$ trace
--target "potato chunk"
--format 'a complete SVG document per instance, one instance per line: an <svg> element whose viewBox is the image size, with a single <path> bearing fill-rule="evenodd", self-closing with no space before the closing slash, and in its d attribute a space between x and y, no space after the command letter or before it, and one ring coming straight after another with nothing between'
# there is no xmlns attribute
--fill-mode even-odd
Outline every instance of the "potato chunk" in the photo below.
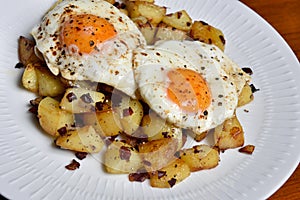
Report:
<svg viewBox="0 0 300 200"><path fill-rule="evenodd" d="M192 25L192 20L191 18L185 10L182 10L177 12L169 14L168 14L163 17L162 22L163 22L168 25L177 29L185 31L189 31L191 29Z"/></svg>
<svg viewBox="0 0 300 200"><path fill-rule="evenodd" d="M238 99L238 107L244 106L245 105L251 102L254 98L252 91L252 90L249 84L246 83L241 92Z"/></svg>
<svg viewBox="0 0 300 200"><path fill-rule="evenodd" d="M244 142L244 132L242 127L239 121L236 116L226 120L223 124L216 127L215 129L214 136L215 146L219 148L220 150L224 150L232 148L235 148L243 146Z"/></svg>
<svg viewBox="0 0 300 200"><path fill-rule="evenodd" d="M102 103L105 99L105 95L99 92L88 90L81 88L70 88L68 89L67 89L60 103L60 106L62 109L72 113L83 113L88 112L95 111L96 105L98 103Z"/></svg>
<svg viewBox="0 0 300 200"><path fill-rule="evenodd" d="M127 8L130 18L135 18L141 16L142 16L146 17L149 22L153 24L157 24L161 22L166 13L166 8L144 1L127 1L126 4Z"/></svg>
<svg viewBox="0 0 300 200"><path fill-rule="evenodd" d="M184 161L180 159L177 159L170 163L166 166L152 173L150 173L150 183L152 187L165 188L170 188L179 183L189 176L190 175L190 171L189 167Z"/></svg>
<svg viewBox="0 0 300 200"><path fill-rule="evenodd" d="M205 43L209 44L213 44L220 48L223 52L225 48L225 39L224 35L221 30L214 27L202 21L194 21L194 22L191 27L190 35L193 39L198 40Z"/></svg>
<svg viewBox="0 0 300 200"><path fill-rule="evenodd" d="M148 45L150 45L154 43L154 38L156 33L156 29L157 29L155 25L151 24L144 16L139 16L141 17L134 18L132 19L135 23L138 28L145 38Z"/></svg>
<svg viewBox="0 0 300 200"><path fill-rule="evenodd" d="M141 126L143 137L147 137L148 141L157 140L165 138L172 138L177 140L178 151L184 144L182 129L175 126L174 125L167 122L161 118L155 113L154 112L150 112L150 113L144 116L142 120Z"/></svg>
<svg viewBox="0 0 300 200"><path fill-rule="evenodd" d="M249 155L253 154L254 150L255 150L255 146L253 145L247 145L243 147L238 150L239 152L247 154L251 154Z"/></svg>
<svg viewBox="0 0 300 200"><path fill-rule="evenodd" d="M64 149L67 149L79 152L96 153L101 151L101 150L104 145L104 143L100 136L98 135L92 126L84 126L84 127L73 129L75 130L70 130L63 134L57 137L56 141L55 139L55 144L60 147Z"/></svg>
<svg viewBox="0 0 300 200"><path fill-rule="evenodd" d="M118 135L123 131L118 117L112 109L108 109L110 110L104 110L99 112L91 113L84 113L83 118L84 124L92 125L98 134L99 133L101 136L105 137L116 136Z"/></svg>
<svg viewBox="0 0 300 200"><path fill-rule="evenodd" d="M65 88L60 78L52 74L46 67L38 65L35 65L38 82L38 92L40 96L47 96L54 97L64 93L65 89Z"/></svg>
<svg viewBox="0 0 300 200"><path fill-rule="evenodd" d="M48 96L53 97L57 96L61 94L65 91L65 88L63 84L60 79L54 75L44 66L43 67L40 63L36 63L34 64L28 64L25 69L22 76L22 85L27 89L32 92L37 93L41 96Z"/></svg>
<svg viewBox="0 0 300 200"><path fill-rule="evenodd" d="M37 74L35 68L32 64L28 64L25 69L22 76L22 84L24 88L32 92L37 93L39 88L38 85L38 79Z"/></svg>
<svg viewBox="0 0 300 200"><path fill-rule="evenodd" d="M104 137L116 136L123 131L122 128L119 117L113 109L111 105L111 101L110 100L106 100L102 103L98 104L98 105L95 112L88 113L84 113L82 118L84 124L93 126L97 133Z"/></svg>
<svg viewBox="0 0 300 200"><path fill-rule="evenodd" d="M140 102L136 99L132 99L128 96L122 95L118 104L113 107L113 109L117 115L116 117L120 118L120 123L122 127L122 129L126 134L131 135L140 127L140 125L143 115L143 108Z"/></svg>
<svg viewBox="0 0 300 200"><path fill-rule="evenodd" d="M155 41L162 40L184 40L188 38L188 35L186 31L183 31L179 29L177 29L164 23L160 23L157 28L157 31L155 37Z"/></svg>
<svg viewBox="0 0 300 200"><path fill-rule="evenodd" d="M212 148L207 145L197 145L191 148L182 150L180 153L180 157L189 167L192 172L201 170L205 169L209 169L213 168L217 166L219 161L219 155L218 151Z"/></svg>
<svg viewBox="0 0 300 200"><path fill-rule="evenodd" d="M25 66L26 66L29 64L33 64L38 62L42 62L36 55L34 51L35 42L33 40L23 37L25 36L20 36L19 39L18 43L19 59L21 63Z"/></svg>
<svg viewBox="0 0 300 200"><path fill-rule="evenodd" d="M117 173L133 173L138 171L138 170L143 168L142 160L141 159L137 150L130 145L120 141L113 141L108 147L106 152L105 153L104 158L104 162L105 168L107 172L116 174Z"/></svg>
<svg viewBox="0 0 300 200"><path fill-rule="evenodd" d="M162 138L164 139L155 140L147 142L138 146L139 152L143 162L145 169L149 172L155 171L162 168L166 166L175 159L174 153L175 154L178 148L178 143L176 139L170 138Z"/></svg>
<svg viewBox="0 0 300 200"><path fill-rule="evenodd" d="M74 118L73 114L60 109L59 104L59 102L54 99L50 97L45 97L47 98L42 99L39 104L38 107L38 116L40 125L43 129L47 133L53 136L55 136L59 135L59 131L65 131L73 126L74 126Z"/></svg>

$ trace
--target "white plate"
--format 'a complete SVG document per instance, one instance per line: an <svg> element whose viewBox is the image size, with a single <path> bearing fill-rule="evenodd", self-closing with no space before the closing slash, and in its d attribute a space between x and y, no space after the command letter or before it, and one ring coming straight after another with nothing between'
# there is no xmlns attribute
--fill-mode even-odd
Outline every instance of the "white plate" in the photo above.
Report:
<svg viewBox="0 0 300 200"><path fill-rule="evenodd" d="M265 199L278 189L288 178L299 163L300 123L300 69L298 61L288 46L276 31L255 13L238 1L228 0L214 0L158 1L163 5L167 5L171 11L186 9L194 19L201 19L223 30L227 40L226 52L241 66L250 66L254 71L253 82L261 91L256 93L254 102L244 108L250 111L247 113L240 109L238 114L246 132L246 144L254 144L256 148L254 154L250 156L238 153L237 150L231 150L221 155L221 162L216 169L194 173L182 183L171 189L155 189L150 187L148 182L140 183L131 183L125 175L111 175L105 174L97 161L91 156L83 161L79 170L69 171L63 167L74 157L73 153L56 149L52 144L52 140L42 132L34 122L32 115L27 112L29 100L34 96L20 87L20 80L21 70L13 68L18 61L17 54L17 39L19 35L28 36L31 29L40 19L43 14L55 0L29 0L25 1L11 0L2 5L0 9L0 120L0 188L2 194L12 199L185 199L257 199Z"/></svg>

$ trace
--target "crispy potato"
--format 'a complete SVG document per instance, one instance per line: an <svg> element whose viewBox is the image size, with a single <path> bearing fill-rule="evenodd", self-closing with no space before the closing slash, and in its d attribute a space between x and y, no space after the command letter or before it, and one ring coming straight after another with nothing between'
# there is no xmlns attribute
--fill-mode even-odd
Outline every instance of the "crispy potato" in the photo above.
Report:
<svg viewBox="0 0 300 200"><path fill-rule="evenodd" d="M28 64L25 69L22 76L22 84L24 88L32 92L37 93L39 88L38 85L38 79L37 74L35 68L32 64Z"/></svg>
<svg viewBox="0 0 300 200"><path fill-rule="evenodd" d="M46 67L39 65L35 65L38 82L38 92L40 96L47 96L54 97L64 93L65 89L64 85L61 81L60 78L52 74Z"/></svg>
<svg viewBox="0 0 300 200"><path fill-rule="evenodd" d="M192 24L192 20L191 18L185 10L182 10L177 12L168 14L163 17L162 22L163 22L168 25L177 29L185 31L189 31L191 28Z"/></svg>
<svg viewBox="0 0 300 200"><path fill-rule="evenodd" d="M123 132L122 126L118 115L111 109L109 110L98 112L96 112L96 115L98 123L101 129L101 134L106 137L113 136L115 136L122 132Z"/></svg>
<svg viewBox="0 0 300 200"><path fill-rule="evenodd" d="M148 140L154 140L153 138L157 135L163 132L169 132L169 128L166 124L168 123L160 117L154 112L149 112L149 114L143 116L141 124L142 132L147 136Z"/></svg>
<svg viewBox="0 0 300 200"><path fill-rule="evenodd" d="M155 140L147 142L148 143L141 144L138 146L139 152L143 162L145 169L149 172L155 171L162 168L166 166L175 159L174 153L175 154L178 148L178 142L176 139L170 138L162 138L164 139Z"/></svg>
<svg viewBox="0 0 300 200"><path fill-rule="evenodd" d="M146 17L142 16L132 19L135 23L138 28L145 38L148 45L149 45L153 44L155 35L156 33L156 26L152 24L148 21Z"/></svg>
<svg viewBox="0 0 300 200"><path fill-rule="evenodd" d="M225 48L225 39L224 35L221 30L214 27L202 21L194 21L194 22L191 27L190 34L190 35L193 39L198 40L205 43L209 44L213 44L220 48L223 52Z"/></svg>
<svg viewBox="0 0 300 200"><path fill-rule="evenodd" d="M235 148L243 146L244 142L244 132L242 127L239 121L236 116L226 120L223 124L216 127L214 131L214 136L215 146L219 148L220 150L224 150L232 148Z"/></svg>
<svg viewBox="0 0 300 200"><path fill-rule="evenodd" d="M218 151L208 146L209 145L197 145L191 148L185 149L180 152L179 158L181 158L189 167L192 172L201 170L205 169L209 169L213 168L217 166L219 161L219 155Z"/></svg>
<svg viewBox="0 0 300 200"><path fill-rule="evenodd" d="M49 135L55 136L59 135L59 131L62 130L66 130L74 126L74 118L73 114L70 113L63 110L59 108L59 102L54 99L50 97L45 97L47 98L42 99L39 104L38 107L38 116L40 125L46 133L51 134Z"/></svg>
<svg viewBox="0 0 300 200"><path fill-rule="evenodd" d="M105 102L101 104L101 110L98 110L99 108L95 111L97 112L85 113L83 115L83 123L87 125L92 125L98 134L99 134L104 137L116 136L123 131L122 128L119 117L113 110L111 106L111 102L106 100L105 101Z"/></svg>
<svg viewBox="0 0 300 200"><path fill-rule="evenodd" d="M104 155L104 162L105 168L107 172L116 174L117 173L132 173L136 172L143 167L142 161L137 150L128 144L125 143L120 141L114 141L108 146L107 150Z"/></svg>
<svg viewBox="0 0 300 200"><path fill-rule="evenodd" d="M144 1L127 1L126 4L130 19L131 18L135 18L141 16L142 16L146 17L148 21L152 24L157 24L161 22L166 13L166 8Z"/></svg>
<svg viewBox="0 0 300 200"><path fill-rule="evenodd" d="M208 133L208 131L205 131L205 132L194 134L194 140L197 142L199 142L206 138L206 137Z"/></svg>
<svg viewBox="0 0 300 200"><path fill-rule="evenodd" d="M159 170L152 173L150 173L150 183L152 187L165 188L170 188L179 183L189 176L190 175L190 171L189 167L184 161L180 159L177 159L170 163L166 166Z"/></svg>
<svg viewBox="0 0 300 200"><path fill-rule="evenodd" d="M244 106L245 105L251 102L254 98L251 87L250 86L248 83L246 83L241 92L238 99L238 107Z"/></svg>
<svg viewBox="0 0 300 200"><path fill-rule="evenodd" d="M105 99L105 95L99 92L88 90L81 88L68 88L65 93L60 103L60 106L62 109L72 113L81 113L95 111L97 105L95 104L102 103Z"/></svg>
<svg viewBox="0 0 300 200"><path fill-rule="evenodd" d="M198 142L199 142L206 138L207 135L209 131L201 132L196 132L192 130L188 129L184 129L183 131L184 133L189 135L194 138L195 141Z"/></svg>
<svg viewBox="0 0 300 200"><path fill-rule="evenodd" d="M143 115L143 108L141 104L138 100L134 99L129 98L131 97L126 96L122 96L120 102L113 109L119 118L122 129L126 134L131 135L140 127L140 125Z"/></svg>
<svg viewBox="0 0 300 200"><path fill-rule="evenodd" d="M172 138L177 140L178 144L178 150L184 145L182 129L175 126L167 122L161 118L155 113L153 112L148 113L150 114L144 115L141 124L142 133L144 137L147 137L148 141L157 140L165 138Z"/></svg>
<svg viewBox="0 0 300 200"><path fill-rule="evenodd" d="M55 143L58 146L64 149L67 149L72 150L77 152L81 152L94 153L100 152L104 145L104 143L100 136L96 132L92 126L84 126L84 127L73 129L75 130L70 130L66 132L67 133L61 135L56 138Z"/></svg>
<svg viewBox="0 0 300 200"><path fill-rule="evenodd" d="M254 151L255 150L255 146L253 145L247 145L243 147L238 150L238 151L242 153L249 154L251 155Z"/></svg>
<svg viewBox="0 0 300 200"><path fill-rule="evenodd" d="M38 93L41 96L47 96L54 97L64 93L65 89L64 85L59 78L55 76L45 67L38 63L34 64L28 64L25 69L23 73L22 80L22 85L27 89L32 92Z"/></svg>
<svg viewBox="0 0 300 200"><path fill-rule="evenodd" d="M25 36L20 36L19 39L18 43L18 47L19 61L25 66L27 66L29 64L33 64L41 61L36 55L34 51L35 42L34 41L24 37Z"/></svg>
<svg viewBox="0 0 300 200"><path fill-rule="evenodd" d="M155 41L162 40L183 40L188 39L188 35L186 31L183 31L179 29L177 29L162 22L160 23L159 23L155 37Z"/></svg>

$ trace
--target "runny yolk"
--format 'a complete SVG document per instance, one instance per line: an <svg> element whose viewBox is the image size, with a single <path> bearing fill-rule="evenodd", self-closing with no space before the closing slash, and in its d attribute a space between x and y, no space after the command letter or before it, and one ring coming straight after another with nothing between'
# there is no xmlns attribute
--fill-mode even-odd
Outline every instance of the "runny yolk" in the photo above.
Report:
<svg viewBox="0 0 300 200"><path fill-rule="evenodd" d="M207 109L211 102L211 94L207 83L203 77L198 73L194 71L187 69L177 69L169 71L167 75L170 81L167 91L168 97L175 103L184 111L189 112L195 112L199 111L203 112Z"/></svg>
<svg viewBox="0 0 300 200"><path fill-rule="evenodd" d="M80 53L86 53L88 54L95 50L97 44L101 43L115 36L116 32L113 25L107 20L91 14L82 14L78 15L71 15L69 20L64 23L62 28L61 35L62 42L64 47L65 47L73 53L77 52Z"/></svg>

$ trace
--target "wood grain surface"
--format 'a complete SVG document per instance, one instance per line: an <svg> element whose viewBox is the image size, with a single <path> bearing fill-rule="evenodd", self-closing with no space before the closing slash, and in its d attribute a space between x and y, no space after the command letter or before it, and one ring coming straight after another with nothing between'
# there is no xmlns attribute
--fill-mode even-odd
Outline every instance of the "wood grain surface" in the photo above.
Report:
<svg viewBox="0 0 300 200"><path fill-rule="evenodd" d="M300 0L242 0L240 1L255 11L277 30L286 41L294 52L298 59L299 62L300 58ZM268 200L293 200L300 199L300 165L298 165L297 169L284 185L274 194Z"/></svg>

